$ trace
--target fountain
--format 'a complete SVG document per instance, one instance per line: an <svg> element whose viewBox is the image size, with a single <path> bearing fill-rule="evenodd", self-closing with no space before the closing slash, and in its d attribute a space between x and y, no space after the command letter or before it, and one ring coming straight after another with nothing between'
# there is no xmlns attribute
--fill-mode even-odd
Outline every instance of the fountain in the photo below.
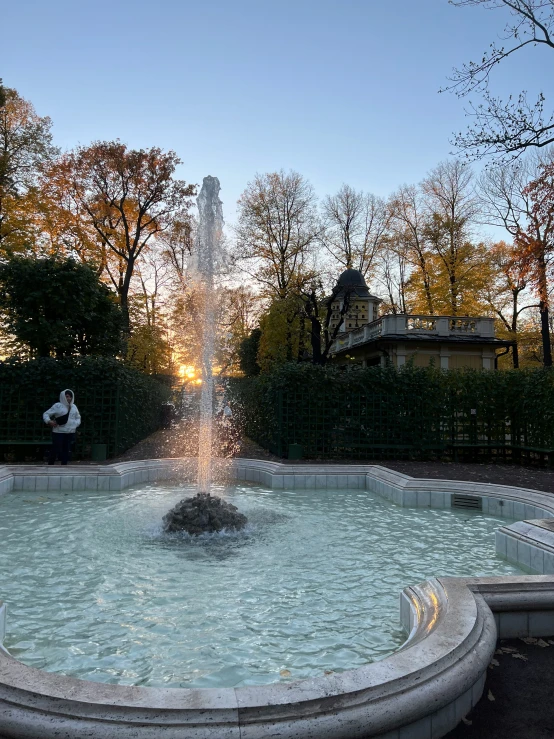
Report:
<svg viewBox="0 0 554 739"><path fill-rule="evenodd" d="M199 213L199 224L196 245L196 262L194 272L202 318L202 342L201 375L202 383L200 407L197 489L196 497L181 500L163 519L164 530L168 532L185 531L193 535L216 532L224 529L239 530L246 525L247 519L236 507L217 497L210 495L212 479L213 372L213 360L215 348L216 300L214 278L222 263L222 238L223 224L222 203L219 198L220 184L217 177L207 176L204 180L197 202Z"/></svg>

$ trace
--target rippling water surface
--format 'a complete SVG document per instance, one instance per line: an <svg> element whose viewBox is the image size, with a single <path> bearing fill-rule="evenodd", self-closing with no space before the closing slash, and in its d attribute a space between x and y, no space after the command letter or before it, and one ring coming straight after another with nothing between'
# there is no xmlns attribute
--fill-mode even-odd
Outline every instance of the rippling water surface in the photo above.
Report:
<svg viewBox="0 0 554 739"><path fill-rule="evenodd" d="M8 605L6 648L27 665L91 680L136 685L183 687L237 686L303 678L355 667L388 655L405 640L398 623L398 601L401 588L436 575L501 575L520 571L495 556L493 530L506 520L475 513L422 509L402 509L366 491L272 491L248 485L220 492L250 518L246 532L194 538L162 534L160 519L178 500L195 492L191 488L166 483L119 492L9 494L0 498L0 596Z"/></svg>

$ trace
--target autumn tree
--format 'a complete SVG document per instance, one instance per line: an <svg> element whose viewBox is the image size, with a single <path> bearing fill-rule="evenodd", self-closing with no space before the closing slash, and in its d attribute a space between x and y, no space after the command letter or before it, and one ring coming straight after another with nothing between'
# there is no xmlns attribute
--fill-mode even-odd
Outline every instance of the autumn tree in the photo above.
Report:
<svg viewBox="0 0 554 739"><path fill-rule="evenodd" d="M266 372L283 363L308 358L307 351L310 344L310 338L307 329L304 303L298 294L290 293L288 297L283 299L276 298L270 302L267 308L260 318L260 324L261 334L258 352L258 363L262 371Z"/></svg>
<svg viewBox="0 0 554 739"><path fill-rule="evenodd" d="M441 162L422 182L427 220L424 230L429 251L434 257L434 272L439 278L443 273L445 286L442 291L441 309L452 315L458 315L462 307L464 287L471 283L473 277L483 262L483 250L472 244L471 231L478 209L472 186L472 172L466 165L457 160Z"/></svg>
<svg viewBox="0 0 554 739"><path fill-rule="evenodd" d="M271 297L284 300L302 283L306 283L312 278L312 267L310 258L320 233L320 226L317 214L315 193L311 185L298 173L281 171L256 176L248 185L238 201L238 224L236 228L236 243L238 263L260 285L262 292Z"/></svg>
<svg viewBox="0 0 554 739"><path fill-rule="evenodd" d="M505 100L495 96L490 89L491 74L499 65L531 46L554 51L554 0L449 0L456 7L474 6L492 10L507 11L510 17L504 27L501 44L493 42L479 60L466 63L454 70L450 86L446 88L463 98L473 93L480 93L484 101L478 104L470 103L468 114L474 121L467 131L455 135L454 144L474 159L489 155L499 155L504 158L515 158L528 149L544 147L554 142L554 115L545 111L545 95L540 92L536 100L529 100L525 91Z"/></svg>
<svg viewBox="0 0 554 739"><path fill-rule="evenodd" d="M501 328L500 333L514 341L512 352L512 360L514 369L519 368L519 344L521 315L530 308L537 308L535 304L520 305L521 295L529 286L529 262L521 253L515 245L501 241L492 245L489 251L489 258L492 267L489 280L486 285L484 292L484 298L500 321Z"/></svg>
<svg viewBox="0 0 554 739"><path fill-rule="evenodd" d="M390 220L390 213L384 200L373 195L357 191L345 183L335 195L326 197L322 204L322 226L321 238L323 246L335 261L345 269L351 267L359 271L366 277L371 272L387 231Z"/></svg>
<svg viewBox="0 0 554 739"><path fill-rule="evenodd" d="M86 147L80 147L62 156L48 169L44 181L49 197L68 218L70 222L86 230L89 238L95 240L101 269L107 274L118 294L123 315L125 331L129 335L129 290L137 261L159 235L167 231L177 219L181 219L190 205L190 198L195 192L195 186L174 178L175 170L180 161L174 151L164 152L156 147L145 150L131 150L119 141L98 142Z"/></svg>
<svg viewBox="0 0 554 739"><path fill-rule="evenodd" d="M304 321L304 315L299 294L301 290L313 280L315 274L313 260L314 251L321 229L318 217L315 194L311 185L298 173L281 171L256 176L247 186L238 202L238 223L235 230L236 238L236 264L259 285L262 295L272 301L267 324L275 327L273 333L277 336L280 332L284 321L283 351L289 360L302 353L303 331L298 332L295 325ZM267 330L260 343L260 352L265 348L268 334Z"/></svg>
<svg viewBox="0 0 554 739"><path fill-rule="evenodd" d="M473 175L468 166L456 160L448 160L436 166L421 183L414 185L403 185L389 199L387 206L390 217L387 233L383 235L381 247L375 263L375 278L384 288L386 297L381 310L395 313L417 312L430 315L441 314L455 315L475 313L484 310L480 295L488 274L486 244L476 238L480 203L474 194Z"/></svg>
<svg viewBox="0 0 554 739"><path fill-rule="evenodd" d="M52 144L51 121L48 117L39 117L32 104L21 97L15 89L3 87L0 79L0 252L3 256L24 251L35 245L37 238L37 227L35 221L38 194L36 186L39 172L50 161L57 151Z"/></svg>
<svg viewBox="0 0 554 739"><path fill-rule="evenodd" d="M129 309L131 332L127 346L126 361L147 374L173 374L173 353L166 318L167 301L169 297L167 289L171 279L169 264L161 257L159 245L154 249L144 253L135 268L134 285L129 297Z"/></svg>
<svg viewBox="0 0 554 739"><path fill-rule="evenodd" d="M518 260L527 265L529 277L537 293L541 328L543 362L546 367L552 367L552 357L550 333L550 313L549 280L554 252L554 206L553 193L549 183L552 164L535 156L514 163L510 163L485 171L480 180L480 191L484 209L491 224L503 226L513 238L518 252Z"/></svg>
<svg viewBox="0 0 554 739"><path fill-rule="evenodd" d="M521 250L523 259L527 258L531 266L530 273L535 285L539 299L539 308L541 315L541 323L545 323L544 328L541 332L543 339L543 352L545 359L545 366L552 366L550 334L551 334L549 307L550 282L554 250L554 163L550 161L544 161L539 164L538 176L529 182L524 191L524 196L529 198L531 219L526 229L519 232L516 236L516 243ZM546 338L547 330L545 320L548 319L548 342Z"/></svg>
<svg viewBox="0 0 554 739"><path fill-rule="evenodd" d="M223 286L218 291L217 329L218 335L216 354L216 359L220 375L241 371L241 347L245 339L250 336L258 322L260 314L260 298L249 288L243 285L233 287Z"/></svg>

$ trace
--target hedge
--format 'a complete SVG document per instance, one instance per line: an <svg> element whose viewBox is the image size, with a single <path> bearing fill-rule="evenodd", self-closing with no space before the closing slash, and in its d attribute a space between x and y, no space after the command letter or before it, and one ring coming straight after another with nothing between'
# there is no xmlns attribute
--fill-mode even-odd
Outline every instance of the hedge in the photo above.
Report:
<svg viewBox="0 0 554 739"><path fill-rule="evenodd" d="M99 443L106 444L109 458L120 454L160 427L161 404L169 398L170 392L168 387L114 359L99 357L85 357L77 359L60 359L45 358L25 362L15 359L0 362L0 442L4 450L10 446L10 441L23 444L50 440L50 431L42 419L42 413L58 401L60 392L66 388L72 389L82 418L76 441L76 456L89 457L91 445Z"/></svg>
<svg viewBox="0 0 554 739"><path fill-rule="evenodd" d="M323 367L305 364L286 364L272 374L233 380L230 387L236 413L247 436L280 456L287 456L289 443L301 444L305 458L337 459L438 458L479 457L490 459L497 457L520 459L521 454L554 455L554 372L542 369L495 371L460 370L444 371L435 368L389 367L354 368L345 371L336 366Z"/></svg>

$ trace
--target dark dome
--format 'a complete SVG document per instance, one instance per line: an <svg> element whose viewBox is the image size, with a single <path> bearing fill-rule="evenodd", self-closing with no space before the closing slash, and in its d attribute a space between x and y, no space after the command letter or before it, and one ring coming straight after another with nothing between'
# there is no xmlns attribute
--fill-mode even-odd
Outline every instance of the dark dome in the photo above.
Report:
<svg viewBox="0 0 554 739"><path fill-rule="evenodd" d="M364 298L370 298L369 289L361 272L352 268L347 268L340 276L334 291L335 297L339 297L347 293L353 297Z"/></svg>
<svg viewBox="0 0 554 739"><path fill-rule="evenodd" d="M378 304L382 302L381 299L370 294L369 289L361 272L352 268L348 268L341 274L333 291L333 294L326 299L328 301L333 301L340 298L346 294L350 294L351 298L368 299Z"/></svg>
<svg viewBox="0 0 554 739"><path fill-rule="evenodd" d="M347 268L340 276L337 283L338 287L358 287L368 289L366 282L361 272L352 268Z"/></svg>

